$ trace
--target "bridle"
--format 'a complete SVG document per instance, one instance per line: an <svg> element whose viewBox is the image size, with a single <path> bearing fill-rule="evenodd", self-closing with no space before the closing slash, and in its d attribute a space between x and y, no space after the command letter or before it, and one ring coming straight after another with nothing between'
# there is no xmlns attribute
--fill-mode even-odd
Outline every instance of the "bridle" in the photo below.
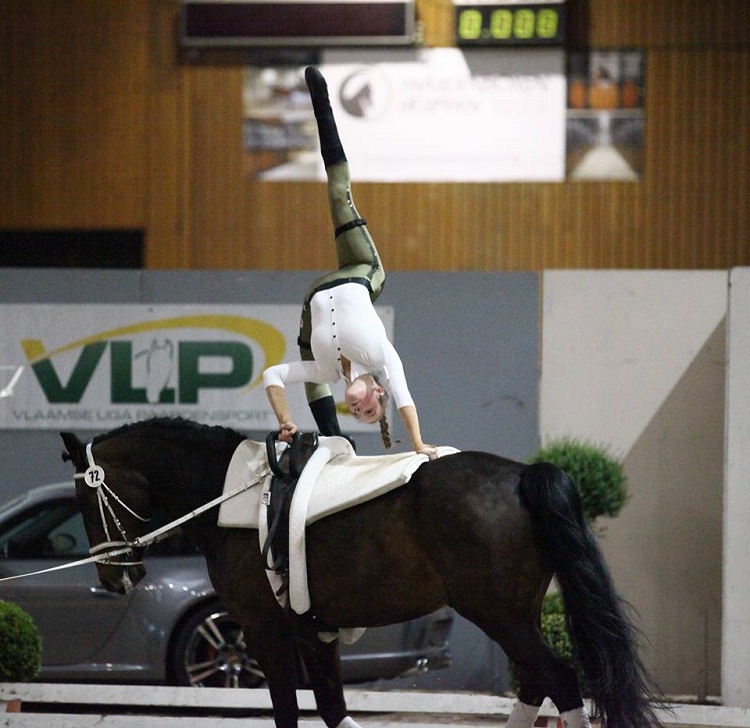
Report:
<svg viewBox="0 0 750 728"><path fill-rule="evenodd" d="M263 469L254 480L244 482L238 487L219 496L190 512L149 533L131 540L128 537L110 502L109 498L113 499L125 510L143 523L151 520L141 516L124 502L105 482L104 469L94 462L91 442L86 445L86 455L89 466L84 473L75 473L75 479L83 479L87 486L95 489L99 512L106 540L90 549L91 559L99 563L123 567L143 564L143 560L123 561L111 561L112 557L129 554L134 558L135 549L141 549L162 539L184 523L236 496L248 489L263 482L270 474L270 468ZM110 514L122 540L114 540L110 534L106 513Z"/></svg>
<svg viewBox="0 0 750 728"><path fill-rule="evenodd" d="M99 514L106 540L89 549L89 553L93 556L102 555L96 562L108 565L114 565L122 567L139 565L143 563L142 559L136 559L135 554L138 539L130 541L110 502L110 498L117 502L121 507L140 521L146 523L151 518L144 518L124 502L106 483L103 468L95 463L92 451L92 442L86 445L86 455L88 463L88 467L84 473L76 472L74 479L82 479L86 485L95 490ZM111 536L107 516L108 513L122 540L116 540ZM118 555L129 554L133 560L113 560L115 549Z"/></svg>
<svg viewBox="0 0 750 728"><path fill-rule="evenodd" d="M86 449L87 459L89 466L84 473L76 472L74 479L83 479L87 486L96 489L99 512L107 541L101 543L89 549L90 557L33 572L0 578L0 582L8 581L70 568L87 564L92 562L121 567L133 566L142 564L143 560L134 560L135 549L142 549L165 538L178 527L210 509L265 481L270 475L271 471L268 467L258 473L254 480L244 482L236 488L223 494L188 513L142 536L129 540L109 501L109 497L142 522L150 520L140 516L117 496L105 482L104 469L95 463L92 452L92 443L88 443ZM105 512L110 514L122 540L113 540L110 534ZM133 561L117 561L113 558L128 554Z"/></svg>

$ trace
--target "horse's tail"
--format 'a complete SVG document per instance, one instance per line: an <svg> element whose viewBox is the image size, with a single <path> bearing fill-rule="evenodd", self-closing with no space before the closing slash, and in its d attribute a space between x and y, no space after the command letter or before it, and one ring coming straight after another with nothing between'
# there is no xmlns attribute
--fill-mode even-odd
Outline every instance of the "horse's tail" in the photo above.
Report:
<svg viewBox="0 0 750 728"><path fill-rule="evenodd" d="M653 708L661 702L656 696L657 692L638 654L637 647L637 632L626 612L628 606L615 591L610 573L592 533L584 520L578 493L572 481L562 470L548 463L537 463L527 467L521 474L519 488L521 502L531 515L535 538L548 564L554 569L565 607L567 628L573 644L574 656L582 671L593 700L595 711L601 718L603 728L646 728L661 725Z"/></svg>

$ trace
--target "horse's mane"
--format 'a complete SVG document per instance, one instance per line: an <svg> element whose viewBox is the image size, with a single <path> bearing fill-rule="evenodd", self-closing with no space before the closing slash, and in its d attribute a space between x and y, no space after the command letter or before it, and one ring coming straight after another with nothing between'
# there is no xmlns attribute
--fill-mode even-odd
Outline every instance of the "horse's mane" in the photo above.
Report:
<svg viewBox="0 0 750 728"><path fill-rule="evenodd" d="M159 435L178 438L182 440L191 440L204 445L209 441L218 446L229 444L235 444L246 437L228 427L207 425L180 417L155 417L148 419L126 424L94 438L93 443L101 442L117 436L132 434L142 434L148 436Z"/></svg>

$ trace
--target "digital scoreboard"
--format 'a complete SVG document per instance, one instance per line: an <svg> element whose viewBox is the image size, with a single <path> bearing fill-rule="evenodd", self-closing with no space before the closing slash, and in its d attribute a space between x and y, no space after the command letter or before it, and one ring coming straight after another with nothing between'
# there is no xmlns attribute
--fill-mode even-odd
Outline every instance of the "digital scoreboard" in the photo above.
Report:
<svg viewBox="0 0 750 728"><path fill-rule="evenodd" d="M498 0L488 1L456 0L454 8L454 34L456 45L464 47L469 46L528 46L563 45L565 38L565 0L550 0L546 2L529 3Z"/></svg>

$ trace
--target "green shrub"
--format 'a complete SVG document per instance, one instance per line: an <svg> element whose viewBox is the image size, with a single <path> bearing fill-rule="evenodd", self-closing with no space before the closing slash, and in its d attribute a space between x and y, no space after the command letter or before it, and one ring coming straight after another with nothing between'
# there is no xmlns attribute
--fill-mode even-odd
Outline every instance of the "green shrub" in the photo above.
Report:
<svg viewBox="0 0 750 728"><path fill-rule="evenodd" d="M612 456L605 446L596 445L569 437L551 441L529 459L529 463L549 462L564 470L576 485L581 499L584 515L589 522L602 515L613 517L619 513L626 500L626 480L622 465L619 460Z"/></svg>
<svg viewBox="0 0 750 728"><path fill-rule="evenodd" d="M572 644L566 628L564 608L561 596L558 592L550 592L545 597L542 608L541 629L544 639L557 655L571 662L573 661Z"/></svg>
<svg viewBox="0 0 750 728"><path fill-rule="evenodd" d="M41 669L41 636L37 626L30 615L17 605L8 601L0 600L0 682L23 682L30 681L37 677Z"/></svg>
<svg viewBox="0 0 750 728"><path fill-rule="evenodd" d="M542 608L541 623L541 634L554 653L568 662L574 664L572 643L566 627L563 601L561 595L557 592L550 592L545 597ZM509 661L508 665L511 688L517 692L519 687L515 666ZM579 682L583 690L585 685L583 673L578 669L578 676Z"/></svg>

